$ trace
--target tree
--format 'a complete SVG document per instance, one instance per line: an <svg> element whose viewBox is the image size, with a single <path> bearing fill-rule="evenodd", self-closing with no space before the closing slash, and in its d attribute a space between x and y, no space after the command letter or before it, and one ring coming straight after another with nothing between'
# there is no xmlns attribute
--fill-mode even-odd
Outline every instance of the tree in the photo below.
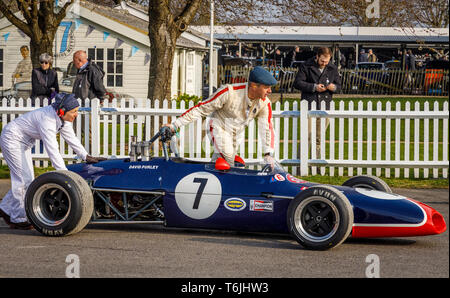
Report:
<svg viewBox="0 0 450 298"><path fill-rule="evenodd" d="M445 28L449 26L449 15L448 11L449 7L449 0L414 0L409 2L409 9L407 10L412 20L419 25L428 28Z"/></svg>
<svg viewBox="0 0 450 298"><path fill-rule="evenodd" d="M55 6L55 0L43 0L37 1L27 0L3 1L0 1L0 10L8 20L30 38L30 54L32 61L34 67L39 67L39 54L46 53L53 56L53 43L55 35L61 22L65 18L67 8L72 4L74 0L69 0L60 8ZM16 12L20 12L23 18L16 16Z"/></svg>
<svg viewBox="0 0 450 298"><path fill-rule="evenodd" d="M184 4L178 1L162 0L150 0L148 4L149 24L150 54L150 71L148 87L148 98L152 99L161 99L170 98L170 92L173 62L177 39L187 28L194 18L203 0L186 0ZM178 6L175 5L177 1Z"/></svg>

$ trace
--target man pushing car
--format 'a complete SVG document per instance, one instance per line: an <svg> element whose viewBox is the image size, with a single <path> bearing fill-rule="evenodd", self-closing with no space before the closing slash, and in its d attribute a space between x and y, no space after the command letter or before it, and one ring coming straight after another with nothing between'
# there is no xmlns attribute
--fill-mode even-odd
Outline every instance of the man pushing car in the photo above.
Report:
<svg viewBox="0 0 450 298"><path fill-rule="evenodd" d="M59 133L80 158L90 163L97 162L104 159L97 158L90 156L74 133L72 124L78 114L79 104L74 95L61 93L56 96L55 102L50 105L25 113L6 125L1 132L0 145L4 157L10 170L11 182L11 188L0 203L0 215L11 228L24 229L28 229L32 228L31 224L28 222L24 206L25 197L27 189L34 178L34 172L31 153L31 149L37 140L42 140L45 149L52 163L53 167L57 170L67 170L62 156L59 151L59 147L56 136Z"/></svg>
<svg viewBox="0 0 450 298"><path fill-rule="evenodd" d="M259 130L262 141L262 149L264 153L264 160L268 163L273 163L274 139L274 132L272 118L271 102L267 97L271 92L271 87L278 83L276 79L264 68L257 66L250 73L248 83L229 84L217 90L212 96L193 107L188 110L170 124L163 125L168 126L174 131L187 124L192 122L201 117L209 116L207 124L207 132L214 149L212 161L222 158L232 167L235 162L243 163L242 159L236 155L240 139L243 135L245 126L247 126L251 120L257 118Z"/></svg>

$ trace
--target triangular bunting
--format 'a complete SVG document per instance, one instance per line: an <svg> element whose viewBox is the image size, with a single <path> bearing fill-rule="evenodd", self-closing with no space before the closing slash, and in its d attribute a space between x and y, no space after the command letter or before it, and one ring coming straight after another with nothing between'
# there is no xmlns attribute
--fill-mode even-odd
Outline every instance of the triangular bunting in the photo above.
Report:
<svg viewBox="0 0 450 298"><path fill-rule="evenodd" d="M150 54L148 53L145 54L144 65L146 65L150 60Z"/></svg>
<svg viewBox="0 0 450 298"><path fill-rule="evenodd" d="M86 37L91 34L94 29L95 31L95 27L91 25L88 25L88 28L86 33Z"/></svg>
<svg viewBox="0 0 450 298"><path fill-rule="evenodd" d="M116 49L120 47L123 43L124 41L120 39L117 39L117 40L114 47Z"/></svg>
<svg viewBox="0 0 450 298"><path fill-rule="evenodd" d="M7 42L8 39L10 34L9 32L5 34L3 34L4 41Z"/></svg>
<svg viewBox="0 0 450 298"><path fill-rule="evenodd" d="M110 33L105 31L103 33L103 39L105 42L108 37L109 37Z"/></svg>
<svg viewBox="0 0 450 298"><path fill-rule="evenodd" d="M77 18L76 20L75 18L75 30L79 28L79 27L82 23L81 19Z"/></svg>
<svg viewBox="0 0 450 298"><path fill-rule="evenodd" d="M134 46L132 46L131 52L131 56L134 56L139 49L138 47Z"/></svg>

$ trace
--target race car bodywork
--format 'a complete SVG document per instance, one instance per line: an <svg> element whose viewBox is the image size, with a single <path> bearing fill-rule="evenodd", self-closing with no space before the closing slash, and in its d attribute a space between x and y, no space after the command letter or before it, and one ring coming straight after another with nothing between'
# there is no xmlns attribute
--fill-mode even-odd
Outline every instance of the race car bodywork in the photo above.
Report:
<svg viewBox="0 0 450 298"><path fill-rule="evenodd" d="M446 230L446 224L441 214L427 205L399 195L393 194L385 183L377 177L367 176L355 176L341 186L322 185L301 180L286 172L279 164L265 165L261 171L232 166L229 170L218 170L214 162L199 162L177 157L168 157L167 152L165 157L155 157L148 160L112 159L94 164L79 163L68 166L71 177L66 176L66 172L50 172L37 177L28 190L26 202L27 215L37 230L51 236L71 234L79 231L89 222L116 222L159 223L171 227L217 229L258 232L289 233L304 247L312 249L327 249L340 244L348 237L387 237L416 236L439 234ZM81 198L72 200L70 192L78 188L83 189L80 193L93 195L73 195ZM87 186L74 187L78 182L71 178L76 173ZM64 179L57 180L57 175L62 175ZM76 215L83 212L74 209L84 210L85 215Z"/></svg>

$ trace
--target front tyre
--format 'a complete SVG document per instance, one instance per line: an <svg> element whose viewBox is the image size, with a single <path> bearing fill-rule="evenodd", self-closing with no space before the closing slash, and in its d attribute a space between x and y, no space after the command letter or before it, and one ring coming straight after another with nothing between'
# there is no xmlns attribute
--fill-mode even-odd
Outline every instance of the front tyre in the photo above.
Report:
<svg viewBox="0 0 450 298"><path fill-rule="evenodd" d="M28 218L36 230L45 235L50 236L61 236L74 234L82 230L88 224L93 212L93 197L91 189L85 180L80 176L74 172L61 170L63 171L54 171L45 173L39 176L32 182L28 188L25 199L25 207Z"/></svg>
<svg viewBox="0 0 450 298"><path fill-rule="evenodd" d="M287 220L288 227L291 234L304 248L315 250L325 250L337 246L347 239L351 231L353 223L353 210L351 205L347 198L340 191L333 187L325 185L311 187L299 193L291 202L288 209Z"/></svg>
<svg viewBox="0 0 450 298"><path fill-rule="evenodd" d="M378 177L369 175L358 175L360 176L355 176L350 178L343 183L342 186L346 186L354 188L364 188L373 190L382 191L388 193L392 193L392 191L388 184Z"/></svg>

